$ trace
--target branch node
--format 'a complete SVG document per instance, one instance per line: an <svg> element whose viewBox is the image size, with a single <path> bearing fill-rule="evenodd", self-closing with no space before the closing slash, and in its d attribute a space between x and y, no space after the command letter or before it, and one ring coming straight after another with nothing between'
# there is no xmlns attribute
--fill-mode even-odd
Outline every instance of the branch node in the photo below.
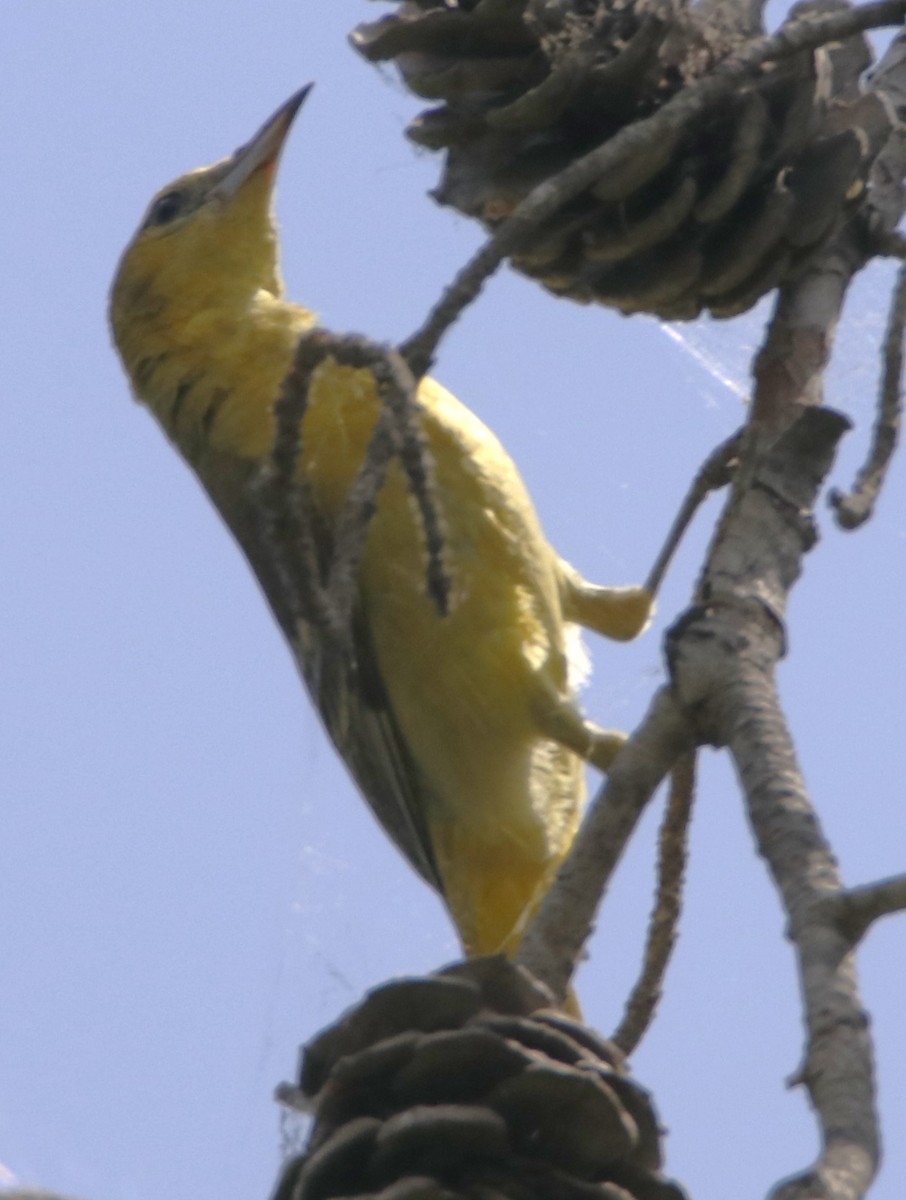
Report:
<svg viewBox="0 0 906 1200"><path fill-rule="evenodd" d="M823 915L844 935L852 946L856 945L865 935L873 923L882 917L906 911L906 873L858 887L837 892L824 898L822 902Z"/></svg>

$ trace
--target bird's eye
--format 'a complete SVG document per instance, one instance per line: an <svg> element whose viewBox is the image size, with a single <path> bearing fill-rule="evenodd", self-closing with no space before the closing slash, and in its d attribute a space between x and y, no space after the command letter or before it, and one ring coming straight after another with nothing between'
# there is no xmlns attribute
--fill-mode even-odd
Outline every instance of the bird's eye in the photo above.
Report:
<svg viewBox="0 0 906 1200"><path fill-rule="evenodd" d="M159 197L152 206L146 222L146 226L167 224L178 216L183 211L187 197L185 192L173 190Z"/></svg>

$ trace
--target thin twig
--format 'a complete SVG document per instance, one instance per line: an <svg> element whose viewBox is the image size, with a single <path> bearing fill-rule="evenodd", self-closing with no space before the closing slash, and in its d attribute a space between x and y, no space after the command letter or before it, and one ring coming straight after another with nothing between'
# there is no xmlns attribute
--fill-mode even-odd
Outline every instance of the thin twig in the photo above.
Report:
<svg viewBox="0 0 906 1200"><path fill-rule="evenodd" d="M357 476L347 496L333 532L333 545L326 587L332 602L331 610L335 636L348 638L358 589L358 575L372 519L376 511L380 491L397 445L394 416L389 409L383 408L378 418Z"/></svg>
<svg viewBox="0 0 906 1200"><path fill-rule="evenodd" d="M434 462L422 429L417 398L417 381L404 357L393 348L378 344L358 335L333 338L331 353L341 365L369 370L375 378L383 404L389 409L393 417L395 446L412 495L420 511L427 552L426 573L427 589L442 616L447 614L451 587L443 561L443 525L433 487Z"/></svg>
<svg viewBox="0 0 906 1200"><path fill-rule="evenodd" d="M695 746L693 735L667 687L657 693L646 717L621 750L602 789L589 808L575 842L521 944L515 960L560 997L564 997L594 923L594 917L615 868L642 813L657 788L679 758Z"/></svg>
<svg viewBox="0 0 906 1200"><path fill-rule="evenodd" d="M906 911L906 874L902 874L843 891L827 900L827 906L830 918L842 930L853 945L859 941L875 921L884 916Z"/></svg>
<svg viewBox="0 0 906 1200"><path fill-rule="evenodd" d="M845 530L854 530L870 518L886 478L888 468L897 445L902 415L902 381L904 329L906 325L906 264L899 271L890 311L884 349L884 367L876 417L871 443L866 461L859 471L851 491L847 495L835 489L830 492L829 502L835 513L838 525Z"/></svg>
<svg viewBox="0 0 906 1200"><path fill-rule="evenodd" d="M272 549L273 567L282 581L281 589L295 619L301 618L326 630L336 626L330 599L323 586L322 569L313 523L314 506L308 482L297 469L302 450L302 425L308 404L310 385L314 372L326 355L330 336L319 330L314 330L299 339L292 368L284 380L274 406L275 434L271 456L259 479L260 511L264 521L263 543Z"/></svg>
<svg viewBox="0 0 906 1200"><path fill-rule="evenodd" d="M432 491L433 462L421 428L415 396L416 381L398 352L356 335L341 336L317 328L300 338L292 369L285 380L275 406L275 438L271 458L260 485L263 510L267 518L266 541L273 549L273 562L294 615L312 623L346 646L358 585L358 572L370 525L391 457L397 453L419 508L427 550L426 587L442 616L448 611L450 584L442 561L443 535L437 500ZM315 504L305 473L298 471L311 385L317 367L329 356L340 366L371 371L383 405L362 463L331 536L330 559L324 563L314 530Z"/></svg>
<svg viewBox="0 0 906 1200"><path fill-rule="evenodd" d="M710 74L686 86L652 116L629 125L594 150L570 163L564 170L534 188L455 277L418 330L400 345L400 350L418 379L429 370L442 337L479 293L485 282L538 226L607 173L619 171L627 160L646 153L664 137L671 137L711 105L715 104L762 65L873 28L902 23L906 14L906 0L881 0L844 11L792 19L771 36L754 39L730 59L717 65Z"/></svg>
<svg viewBox="0 0 906 1200"><path fill-rule="evenodd" d="M738 431L714 449L699 469L685 497L644 585L652 595L656 595L672 559L688 527L700 506L710 493L727 485L730 481L742 439L742 431Z"/></svg>
<svg viewBox="0 0 906 1200"><path fill-rule="evenodd" d="M408 481L410 491L419 508L427 558L426 574L428 592L442 617L448 614L452 584L445 566L443 554L445 543L441 505L437 492L433 457L419 416L421 409L417 402L417 384L404 357L396 351L390 351L383 362L375 364L374 370L380 386L383 400L395 418L400 462Z"/></svg>
<svg viewBox="0 0 906 1200"><path fill-rule="evenodd" d="M327 331L315 328L299 337L292 367L284 380L274 406L275 434L271 457L276 485L289 488L296 480L296 468L302 452L301 426L308 408L310 386L315 371L331 351L331 346L335 339Z"/></svg>
<svg viewBox="0 0 906 1200"><path fill-rule="evenodd" d="M649 925L641 973L628 998L622 1019L611 1039L629 1056L635 1050L650 1026L662 993L663 980L678 934L678 925L682 904L682 891L686 865L689 824L695 789L695 752L681 755L672 770L670 794L660 833L657 871L658 885L654 907Z"/></svg>

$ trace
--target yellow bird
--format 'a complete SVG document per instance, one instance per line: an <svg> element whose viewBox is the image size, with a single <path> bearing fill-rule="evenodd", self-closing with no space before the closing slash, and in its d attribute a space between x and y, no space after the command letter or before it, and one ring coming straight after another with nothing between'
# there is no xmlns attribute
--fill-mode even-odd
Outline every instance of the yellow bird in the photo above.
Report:
<svg viewBox="0 0 906 1200"><path fill-rule="evenodd" d="M289 128L309 89L292 96L233 156L179 178L157 194L121 260L112 290L110 313L115 341L138 400L147 405L200 480L248 558L287 637L328 732L379 821L419 873L442 894L468 954L515 951L526 923L548 887L574 836L584 795L584 760L606 771L624 737L586 722L577 705L569 672L581 624L618 640L634 637L646 625L653 602L644 588L609 589L590 586L548 545L518 470L493 434L460 402L429 378L418 386L418 413L434 465L434 486L444 525L444 555L452 585L450 612L443 617L427 592L422 530L401 469L393 462L382 487L360 567L351 656L290 614L261 541L250 483L268 460L275 436L274 403L301 336L317 326L313 311L285 300L272 198L277 162ZM303 426L299 471L306 478L327 552L381 406L372 373L326 359L315 371Z"/></svg>

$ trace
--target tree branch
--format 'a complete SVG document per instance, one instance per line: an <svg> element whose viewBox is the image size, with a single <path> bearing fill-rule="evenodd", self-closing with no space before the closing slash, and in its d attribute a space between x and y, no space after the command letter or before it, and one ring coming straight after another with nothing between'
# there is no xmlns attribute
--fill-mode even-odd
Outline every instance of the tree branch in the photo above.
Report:
<svg viewBox="0 0 906 1200"><path fill-rule="evenodd" d="M809 1039L802 1079L808 1086L823 1133L824 1149L813 1169L779 1187L776 1199L859 1200L873 1179L878 1153L872 1051L856 983L851 944L821 909L822 900L842 892L834 857L810 804L774 683L773 670L785 646L784 618L787 595L816 536L810 513L847 422L838 415L819 409L824 372L846 288L870 253L851 226L794 284L781 291L766 343L756 363L756 386L745 460L708 556L694 607L673 629L669 646L675 690L662 689L644 722L622 752L524 942L518 960L562 997L602 895L644 806L676 757L699 740L729 747L745 791L758 844L783 897L798 958ZM522 237L523 222L535 222L641 147L702 110L756 63L903 16L904 6L868 6L788 25L775 37L750 44L739 57L687 89L647 121L638 122L529 195L483 253L485 263L509 253ZM892 183L902 151L895 137L876 165L887 181L873 193L877 230L893 228L899 193ZM426 323L427 338L409 343L430 358L433 336L456 309L452 290ZM878 90L896 91L891 65L901 53L896 42L873 79Z"/></svg>
<svg viewBox="0 0 906 1200"><path fill-rule="evenodd" d="M740 474L699 587L699 605L674 628L674 644L695 642L694 627L719 605L724 616L730 613L730 645L746 638L739 628L753 625L777 638L774 659L782 650L786 593L798 569L799 560L814 534L811 522L801 522L801 511L810 507L831 458L799 480L771 477L776 454L758 468L759 450L794 422L803 404L818 404L836 323L849 280L866 261L866 251L852 235L839 238L795 284L781 292L767 341L758 358L751 425L760 435L749 439L750 472ZM589 812L575 844L523 942L518 960L562 997L565 991L608 881L646 803L679 754L696 742L666 689L658 695L645 721L618 757L603 791ZM501 258L517 244L527 221L532 225L646 142L695 115L756 64L904 16L906 4L874 5L789 23L776 35L750 43L739 56L687 88L652 117L631 126L530 194L459 278L468 281L464 293L474 286L482 265ZM733 572L738 565L721 552L732 545L740 561L746 562L750 537L759 545L765 513L751 508L752 493L798 520L800 543L779 542L758 562L765 574L747 590L736 592ZM453 285L420 332L404 346L404 353L431 357L434 337L456 316L457 284ZM818 449L832 449L847 423L834 414L813 414L778 452L795 447L798 455L804 430ZM681 530L702 489L696 481L674 527ZM809 494L804 503L788 512L789 495L804 484ZM672 537L651 573L658 580L671 551ZM696 714L696 704L683 703L685 713Z"/></svg>
<svg viewBox="0 0 906 1200"><path fill-rule="evenodd" d="M652 595L656 595L674 555L689 525L703 502L711 492L726 486L730 481L742 442L742 431L739 431L714 449L699 469L683 501L659 553L649 573L644 585Z"/></svg>
<svg viewBox="0 0 906 1200"><path fill-rule="evenodd" d="M843 893L834 860L809 801L774 685L773 668L783 649L786 596L816 535L809 514L846 422L836 414L801 407L817 404L839 308L849 280L870 252L849 231L780 296L768 341L759 359L752 420L759 436L748 440L746 478L738 478L711 549L693 608L672 630L669 649L675 686L659 690L646 717L618 757L540 911L526 933L517 960L559 996L565 995L604 891L646 804L665 775L702 740L728 746L737 766L759 847L783 896L799 961L809 1041L803 1079L809 1088L824 1134L824 1151L814 1169L780 1188L776 1196L858 1200L870 1183L878 1156L871 1047L855 981L851 944L824 902ZM443 336L503 259L515 251L529 233L573 197L716 104L763 63L905 17L906 0L889 1L791 21L772 37L756 39L704 78L682 90L650 118L635 123L534 190L458 275L419 329L400 349L416 378L427 369ZM880 224L889 227L889 205ZM663 573L662 555L653 574Z"/></svg>
<svg viewBox="0 0 906 1200"><path fill-rule="evenodd" d="M823 1149L813 1168L777 1187L774 1200L861 1200L875 1175L879 1146L871 1041L856 982L852 937L839 925L847 903L833 855L810 802L774 683L774 667L785 646L784 618L787 595L816 536L811 511L846 421L835 414L811 407L821 402L823 376L846 288L870 251L850 226L797 281L781 291L766 341L755 363L756 388L740 471L711 547L694 608L671 630L668 653L678 702L697 718L700 738L729 748L745 793L758 846L781 893L798 962L808 1036L804 1066L798 1078L808 1087L823 1135ZM895 134L876 161L867 217L877 233L892 230L902 211L903 139ZM897 38L873 76L872 85L890 97L901 91L905 46ZM895 904L898 894L894 889L864 903Z"/></svg>
<svg viewBox="0 0 906 1200"><path fill-rule="evenodd" d="M874 921L886 915L906 911L906 874L902 874L841 892L826 899L826 910L829 919L834 922L853 945L860 941Z"/></svg>
<svg viewBox="0 0 906 1200"><path fill-rule="evenodd" d="M650 1026L662 993L663 978L677 939L687 852L689 824L695 789L695 752L681 755L672 770L670 795L660 832L657 870L658 886L647 938L641 973L628 998L622 1019L611 1039L628 1057L635 1050Z"/></svg>
<svg viewBox="0 0 906 1200"><path fill-rule="evenodd" d="M347 648L358 589L358 574L371 521L391 459L397 455L419 510L426 549L426 585L441 614L446 614L451 586L443 563L442 524L433 487L432 459L417 416L416 382L402 356L394 350L357 335L339 336L317 328L300 337L293 366L285 380L275 404L275 437L272 452L259 484L265 540L290 613L316 626ZM350 369L367 369L374 377L382 405L360 469L341 512L330 545L318 539L316 506L304 473L298 470L304 438L304 422L316 370L329 358Z"/></svg>
<svg viewBox="0 0 906 1200"><path fill-rule="evenodd" d="M702 737L729 749L743 787L757 843L782 896L799 965L809 1040L803 1075L824 1133L824 1150L815 1168L778 1188L776 1200L804 1197L850 1200L863 1196L877 1167L878 1141L871 1045L858 992L850 944L822 913L820 901L842 890L835 860L810 802L774 683L774 667L784 648L783 616L787 595L800 571L802 556L816 541L811 509L847 422L827 410L809 409L760 457L747 490L733 498L718 531L700 588L700 606L670 632L670 659L678 695L687 710L697 712Z"/></svg>
<svg viewBox="0 0 906 1200"><path fill-rule="evenodd" d="M694 748L694 739L668 688L659 690L645 718L618 755L605 784L589 808L573 846L523 940L515 960L559 996L564 998L611 876L644 809L657 788L680 757Z"/></svg>

